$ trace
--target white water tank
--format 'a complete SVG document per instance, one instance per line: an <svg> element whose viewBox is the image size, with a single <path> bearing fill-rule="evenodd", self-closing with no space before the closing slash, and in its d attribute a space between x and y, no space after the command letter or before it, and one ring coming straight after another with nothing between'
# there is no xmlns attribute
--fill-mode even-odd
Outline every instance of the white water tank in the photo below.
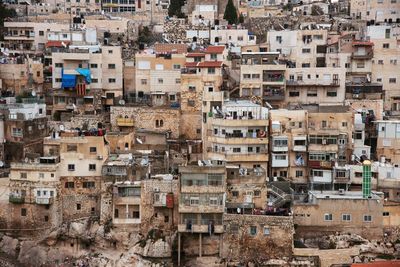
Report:
<svg viewBox="0 0 400 267"><path fill-rule="evenodd" d="M4 143L5 139L4 138L4 119L1 115L0 120L0 142L3 143Z"/></svg>

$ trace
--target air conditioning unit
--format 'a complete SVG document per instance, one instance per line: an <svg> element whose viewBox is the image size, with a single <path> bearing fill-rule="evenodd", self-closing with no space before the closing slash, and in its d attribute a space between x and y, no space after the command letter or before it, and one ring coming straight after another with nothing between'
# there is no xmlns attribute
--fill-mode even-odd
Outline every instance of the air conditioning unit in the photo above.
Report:
<svg viewBox="0 0 400 267"><path fill-rule="evenodd" d="M326 145L327 144L327 140L326 139L322 139L322 145Z"/></svg>
<svg viewBox="0 0 400 267"><path fill-rule="evenodd" d="M101 155L97 155L97 159L99 160L103 160L103 156Z"/></svg>
<svg viewBox="0 0 400 267"><path fill-rule="evenodd" d="M160 192L160 189L156 187L154 188L154 192Z"/></svg>
<svg viewBox="0 0 400 267"><path fill-rule="evenodd" d="M339 195L344 195L345 194L345 190L343 189L339 189Z"/></svg>
<svg viewBox="0 0 400 267"><path fill-rule="evenodd" d="M353 98L356 99L360 98L359 97L359 94L353 94Z"/></svg>

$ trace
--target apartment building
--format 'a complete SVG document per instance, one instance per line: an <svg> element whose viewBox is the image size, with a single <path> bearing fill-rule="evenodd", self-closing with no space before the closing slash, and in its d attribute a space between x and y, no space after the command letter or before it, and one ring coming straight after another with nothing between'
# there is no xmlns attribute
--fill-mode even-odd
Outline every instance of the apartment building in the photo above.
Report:
<svg viewBox="0 0 400 267"><path fill-rule="evenodd" d="M382 120L380 121L375 121L376 126L378 134L377 139L377 146L376 150L377 156L380 160L386 161L396 165L400 163L400 156L398 152L400 148L400 121L396 120L390 120L386 121Z"/></svg>
<svg viewBox="0 0 400 267"><path fill-rule="evenodd" d="M295 187L308 184L308 116L308 110L295 110L279 109L270 111L270 149L271 153L270 164L270 168L271 172L269 176L274 179L283 178L288 180L295 184Z"/></svg>
<svg viewBox="0 0 400 267"><path fill-rule="evenodd" d="M117 46L83 45L71 45L66 48L62 48L57 51L52 51L51 56L53 99L53 112L69 112L78 110L91 113L102 109L102 105L109 106L114 104L114 100L122 97L122 68L121 47Z"/></svg>
<svg viewBox="0 0 400 267"><path fill-rule="evenodd" d="M337 233L354 233L372 239L381 237L383 233L383 199L378 195L372 192L368 198L364 198L362 192L358 191L308 191L308 202L295 202L293 207L294 223L298 225L296 232L297 235L303 237L318 236Z"/></svg>
<svg viewBox="0 0 400 267"><path fill-rule="evenodd" d="M371 81L383 84L385 105L384 109L390 111L391 115L400 115L400 97L397 89L399 85L400 77L399 67L398 63L400 62L398 41L399 39L398 35L400 32L399 28L389 26L371 26L367 27L367 35L374 44L372 64L372 70Z"/></svg>
<svg viewBox="0 0 400 267"><path fill-rule="evenodd" d="M113 212L112 219L113 225L140 224L141 222L141 184L140 180L135 182L118 182L114 184L113 189L113 197L112 201L113 207Z"/></svg>
<svg viewBox="0 0 400 267"><path fill-rule="evenodd" d="M349 162L353 151L353 143L352 138L354 130L353 122L354 120L353 113L343 106L320 106L316 109L308 109L308 156L309 180L311 184L311 188L326 188L330 189L334 181L333 177L336 177L338 171L342 175L340 167Z"/></svg>
<svg viewBox="0 0 400 267"><path fill-rule="evenodd" d="M10 182L9 186L10 192L9 198L10 208L10 221L12 221L15 228L29 228L42 227L44 231L53 227L59 226L62 222L61 211L61 207L59 186L60 182L59 177L59 165L57 157L39 157L29 162L19 163L12 163L10 170Z"/></svg>
<svg viewBox="0 0 400 267"><path fill-rule="evenodd" d="M179 168L180 176L179 195L180 193L179 208L178 241L178 266L180 263L180 258L181 250L187 251L190 247L185 247L186 236L197 235L199 242L199 248L198 255L201 257L203 253L202 248L204 242L212 242L214 235L220 235L225 231L222 223L225 204L224 197L226 186L226 170L224 166L216 166L207 163L207 165L203 166L190 165ZM218 240L219 245L223 244ZM221 249L216 246L218 251Z"/></svg>
<svg viewBox="0 0 400 267"><path fill-rule="evenodd" d="M210 37L209 37L211 45L228 45L238 47L250 45L256 45L256 36L250 33L249 33L248 29L244 28L241 26L234 26L226 25L228 26L219 25L215 25L213 29L210 32Z"/></svg>
<svg viewBox="0 0 400 267"><path fill-rule="evenodd" d="M91 216L99 216L100 212L100 195L102 187L102 167L108 155L108 150L104 141L104 136L100 133L85 136L84 134L77 131L65 131L60 133L60 137L54 136L48 137L44 139L44 151L50 155L58 154L60 161L59 172L61 185L62 207L63 218L67 220Z"/></svg>
<svg viewBox="0 0 400 267"><path fill-rule="evenodd" d="M242 61L240 67L240 96L245 97L254 96L258 96L275 107L280 107L284 103L286 91L285 77L286 65L285 63L279 60L279 52L242 52Z"/></svg>
<svg viewBox="0 0 400 267"><path fill-rule="evenodd" d="M386 0L388 1L380 0L367 1L363 0L351 0L350 3L350 14L353 19L359 19L372 22L398 23L400 22L399 15L400 4L395 0Z"/></svg>
<svg viewBox="0 0 400 267"><path fill-rule="evenodd" d="M14 54L17 53L34 54L38 51L44 51L47 38L47 32L52 31L68 30L70 25L66 24L33 22L17 22L11 21L4 23L5 30L5 34L4 38L5 44L4 48L10 53Z"/></svg>
<svg viewBox="0 0 400 267"><path fill-rule="evenodd" d="M190 20L192 25L197 26L212 26L215 24L215 20L218 19L218 14L217 10L218 6L217 5L209 4L198 4L196 5L195 5L193 11L192 9Z"/></svg>
<svg viewBox="0 0 400 267"><path fill-rule="evenodd" d="M4 117L4 138L6 141L4 146L5 150L5 154L4 156L6 163L14 161L19 162L32 155L40 156L43 152L43 137L48 135L46 112L46 106L41 99L31 98L26 99L22 99L22 103L15 103L15 99L10 99L9 104L1 104L0 111Z"/></svg>
<svg viewBox="0 0 400 267"><path fill-rule="evenodd" d="M168 50L159 51L155 50L154 53L148 53L151 51L146 51L136 54L135 58L136 62L135 75L136 82L135 87L136 93L135 97L137 102L149 102L154 106L171 105L179 102L181 83L181 70L184 66L186 61L184 53L177 53L177 51L172 48L168 52Z"/></svg>
<svg viewBox="0 0 400 267"><path fill-rule="evenodd" d="M239 166L239 167L252 169L257 167L268 168L268 157L269 159L268 141L269 109L262 106L246 100L239 100L235 101L229 101L223 102L221 106L214 106L211 112L207 113L207 122L203 124L206 135L204 145L204 158L222 161Z"/></svg>

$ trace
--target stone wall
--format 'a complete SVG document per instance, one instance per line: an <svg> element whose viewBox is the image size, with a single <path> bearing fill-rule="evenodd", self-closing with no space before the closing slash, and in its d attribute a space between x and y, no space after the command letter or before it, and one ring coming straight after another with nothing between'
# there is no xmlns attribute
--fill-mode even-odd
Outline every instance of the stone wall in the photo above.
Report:
<svg viewBox="0 0 400 267"><path fill-rule="evenodd" d="M224 214L224 226L226 230L223 236L223 242L222 257L230 261L240 261L244 263L255 261L257 262L285 257L290 257L292 254L294 226L292 217L276 216L252 215ZM251 235L250 227L256 227L256 232Z"/></svg>
<svg viewBox="0 0 400 267"><path fill-rule="evenodd" d="M136 129L141 129L152 130L158 132L162 132L171 131L171 138L178 138L180 134L179 128L180 114L179 109L167 108L143 107L130 107L112 106L111 108L110 117L111 127L114 132L120 130L117 124L117 118L125 118L127 115L127 118L133 118ZM156 127L156 120L162 120L162 126Z"/></svg>

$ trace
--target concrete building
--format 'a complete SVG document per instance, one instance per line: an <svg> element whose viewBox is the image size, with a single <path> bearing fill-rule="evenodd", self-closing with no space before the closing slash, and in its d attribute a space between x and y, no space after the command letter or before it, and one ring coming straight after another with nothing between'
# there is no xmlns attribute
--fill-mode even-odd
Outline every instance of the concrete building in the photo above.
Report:
<svg viewBox="0 0 400 267"><path fill-rule="evenodd" d="M396 120L391 121L387 121L383 120L384 121L376 121L375 123L377 127L378 134L377 145L377 157L384 162L389 162L396 165L400 163L400 157L398 153L400 142L400 121Z"/></svg>
<svg viewBox="0 0 400 267"><path fill-rule="evenodd" d="M113 205L113 209L112 221L114 225L120 225L135 224L139 225L141 222L141 181L131 182L127 182L118 182L114 184L113 189L113 197L112 201Z"/></svg>
<svg viewBox="0 0 400 267"><path fill-rule="evenodd" d="M172 50L168 53L163 52L161 53L156 53L152 54L145 51L136 55L135 58L136 62L135 75L136 82L135 86L136 96L136 102L149 102L154 106L171 105L179 102L181 83L181 70L184 66L186 60L184 54L179 54Z"/></svg>
<svg viewBox="0 0 400 267"><path fill-rule="evenodd" d="M214 160L218 160L244 168L252 169L257 167L268 168L268 160L269 156L268 147L268 131L269 119L268 121L269 112L267 108L246 100L239 100L237 101L227 101L213 107L212 111L206 114L207 118L207 122L203 124L206 134L204 145L204 158L208 158Z"/></svg>
<svg viewBox="0 0 400 267"><path fill-rule="evenodd" d="M212 242L214 235L219 235L220 239L218 244L222 245L221 239L224 228L222 222L225 204L224 197L226 186L226 170L224 166L215 166L211 165L201 166L189 165L184 167L179 168L180 176L179 195L180 193L179 208L178 241L178 266L180 263L180 255L182 249L186 251L191 248L186 245L186 240L190 240L191 236L198 235L199 249L198 254L201 258L203 254L202 246L209 238ZM203 237L206 240L202 241Z"/></svg>
<svg viewBox="0 0 400 267"><path fill-rule="evenodd" d="M227 45L237 47L245 46L250 45L256 45L256 36L250 33L249 33L248 29L244 28L240 26L222 26L216 25L210 32L209 40L212 45Z"/></svg>
<svg viewBox="0 0 400 267"><path fill-rule="evenodd" d="M242 61L240 67L240 96L244 97L255 96L259 96L265 101L276 107L280 106L284 103L286 91L285 77L286 65L279 60L279 52L242 52Z"/></svg>
<svg viewBox="0 0 400 267"><path fill-rule="evenodd" d="M4 38L5 44L5 49L10 53L17 53L34 54L38 51L44 51L47 38L46 32L50 31L69 30L69 25L67 24L31 22L5 22L4 26L6 30L6 33Z"/></svg>
<svg viewBox="0 0 400 267"><path fill-rule="evenodd" d="M399 15L400 4L394 0L387 1L379 0L370 1L360 0L351 0L350 3L350 14L353 19L359 19L367 21L375 22L398 23L400 22Z"/></svg>

